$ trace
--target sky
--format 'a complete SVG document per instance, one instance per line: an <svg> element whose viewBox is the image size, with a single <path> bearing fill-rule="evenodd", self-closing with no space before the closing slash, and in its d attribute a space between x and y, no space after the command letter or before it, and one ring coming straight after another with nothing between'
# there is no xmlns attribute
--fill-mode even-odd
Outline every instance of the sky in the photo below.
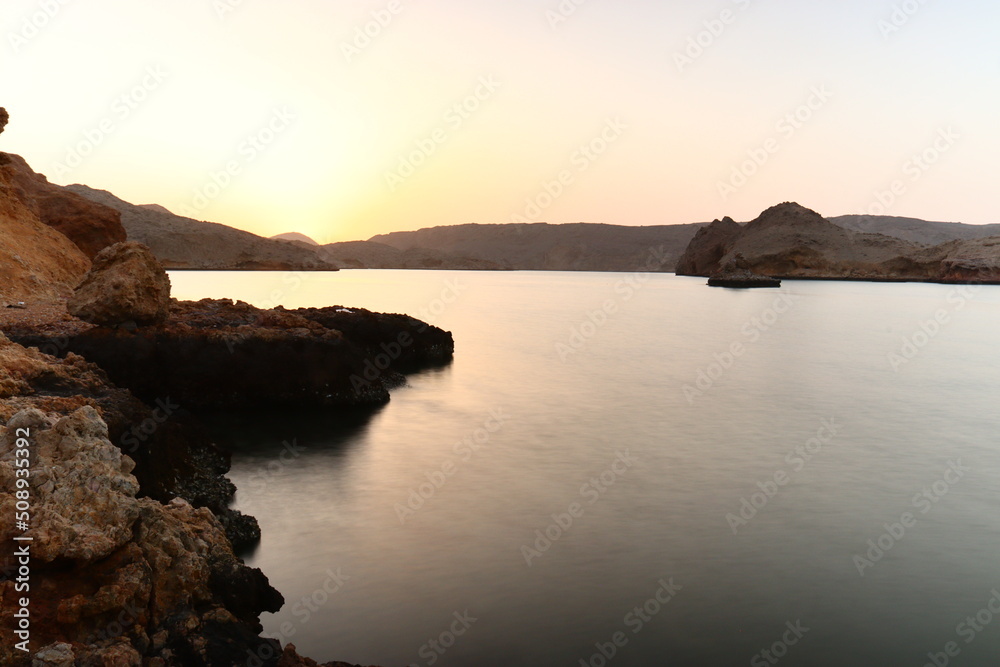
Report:
<svg viewBox="0 0 1000 667"><path fill-rule="evenodd" d="M780 201L796 201L827 216L864 212L979 224L1000 222L994 199L1000 141L999 4L982 0L690 0L373 0L170 0L5 0L0 21L0 103L11 115L0 150L20 154L55 184L85 183L137 204L158 203L178 213L267 236L296 230L324 243L437 225L542 221L651 225L707 221L727 215L744 222Z"/></svg>

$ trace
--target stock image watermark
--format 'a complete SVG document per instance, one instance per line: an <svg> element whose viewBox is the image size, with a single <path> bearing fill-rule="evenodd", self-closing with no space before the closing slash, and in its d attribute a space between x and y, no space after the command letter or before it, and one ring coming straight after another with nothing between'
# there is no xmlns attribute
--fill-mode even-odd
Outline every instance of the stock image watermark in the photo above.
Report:
<svg viewBox="0 0 1000 667"><path fill-rule="evenodd" d="M439 492L450 478L457 474L461 463L467 463L487 448L493 436L503 428L509 417L504 408L497 408L490 411L482 424L454 444L452 448L453 457L449 457L424 475L426 481L411 489L405 503L396 503L393 508L401 526Z"/></svg>
<svg viewBox="0 0 1000 667"><path fill-rule="evenodd" d="M240 490L240 502L241 510L248 510L254 505L254 499L265 491L272 480L293 462L300 458L307 448L299 445L296 437L289 440L283 440L281 451L268 462L257 467L246 479L245 491Z"/></svg>
<svg viewBox="0 0 1000 667"><path fill-rule="evenodd" d="M351 63L376 41L403 10L404 6L402 0L390 0L383 8L370 11L370 19L363 23L356 26L350 39L341 41L340 49L347 62Z"/></svg>
<svg viewBox="0 0 1000 667"><path fill-rule="evenodd" d="M143 443L153 436L162 424L166 422L182 407L178 404L172 403L169 396L164 399L157 399L151 415L138 424L134 424L120 438L119 447L124 453L135 453Z"/></svg>
<svg viewBox="0 0 1000 667"><path fill-rule="evenodd" d="M622 625L631 632L632 637L639 634L676 596L684 588L670 577L666 580L661 578L657 581L658 587L651 597L642 603L637 605L625 614L622 620ZM580 658L579 667L604 667L617 656L620 650L626 647L630 640L630 636L626 630L618 630L611 635L608 641L597 641L594 646L596 651L586 658Z"/></svg>
<svg viewBox="0 0 1000 667"><path fill-rule="evenodd" d="M81 138L67 147L63 159L52 167L55 177L63 178L79 167L125 123L168 79L168 73L159 65L151 65L146 67L140 79L133 85L112 100L108 114L92 125L82 131Z"/></svg>
<svg viewBox="0 0 1000 667"><path fill-rule="evenodd" d="M472 616L467 608L464 612L453 612L453 619L445 630L436 637L431 638L418 649L418 655L426 661L422 663L410 663L410 667L418 667L423 664L429 667L436 663L479 619Z"/></svg>
<svg viewBox="0 0 1000 667"><path fill-rule="evenodd" d="M756 344L798 301L799 297L789 293L782 293L776 297L772 304L756 316L750 318L739 328L744 340L735 340L724 351L713 353L713 361L703 368L699 369L693 383L685 384L682 388L682 393L690 406L708 391L748 352L748 346Z"/></svg>
<svg viewBox="0 0 1000 667"><path fill-rule="evenodd" d="M735 536L739 529L745 526L762 511L773 498L777 496L781 489L789 484L794 474L802 471L823 449L827 445L831 443L840 432L841 428L834 418L823 419L815 435L804 442L796 446L785 455L784 460L789 469L780 468L764 481L758 481L756 486L759 490L747 497L741 498L740 506L736 513L727 513L725 519Z"/></svg>
<svg viewBox="0 0 1000 667"><path fill-rule="evenodd" d="M678 71L682 73L704 55L708 50L712 48L728 29L738 21L740 14L750 8L753 0L731 0L737 7L739 12L729 8L724 9L715 17L703 21L701 30L689 36L684 47L680 50L674 52L673 59Z"/></svg>
<svg viewBox="0 0 1000 667"><path fill-rule="evenodd" d="M333 595L340 591L351 578L343 573L339 567L335 569L329 568L324 572L324 581L309 594L303 596L292 605L290 611L296 622L286 621L280 625L276 634L273 638L279 642L279 648L275 649L273 645L264 642L256 651L246 650L247 659L245 663L246 667L262 667L280 657L282 652L280 646L286 644L291 638L295 636L301 627L309 623L320 609L327 605Z"/></svg>
<svg viewBox="0 0 1000 667"><path fill-rule="evenodd" d="M15 548L12 555L16 565L16 571L12 573L15 593L20 595L10 600L10 604L15 610L13 614L14 634L19 641L14 644L16 650L28 653L31 636L30 592L31 588L31 545L33 537L25 535L31 528L31 493L30 488L31 468L31 428L16 428L15 433L15 443L14 460L15 476L14 503L15 513L13 524L21 534L13 537Z"/></svg>
<svg viewBox="0 0 1000 667"><path fill-rule="evenodd" d="M190 203L181 206L181 213L188 217L194 217L207 208L228 189L247 167L257 160L277 139L291 127L296 118L295 114L286 107L273 109L270 118L258 129L245 137L236 148L235 156L227 161L220 169L210 171L204 184L196 188Z"/></svg>
<svg viewBox="0 0 1000 667"><path fill-rule="evenodd" d="M951 126L938 129L933 140L922 150L915 153L905 160L901 167L903 178L896 178L884 188L877 189L873 194L873 199L865 208L865 212L872 217L886 215L899 200L909 193L911 185L917 182L941 160L958 142L962 137Z"/></svg>
<svg viewBox="0 0 1000 667"><path fill-rule="evenodd" d="M884 39L888 39L893 35L901 31L927 4L930 0L905 0L900 3L893 4L890 15L878 21L877 26Z"/></svg>
<svg viewBox="0 0 1000 667"><path fill-rule="evenodd" d="M396 168L384 172L384 179L390 192L394 192L435 154L439 148L450 140L455 132L459 131L497 92L503 85L492 75L480 77L475 88L465 97L448 108L442 118L442 123L429 132L426 136L414 140L412 149L398 155Z"/></svg>
<svg viewBox="0 0 1000 667"><path fill-rule="evenodd" d="M810 629L802 624L802 620L796 620L794 623L790 621L786 622L786 631L769 647L759 652L752 657L750 663L752 667L766 667L775 665L789 653L789 649L798 644Z"/></svg>
<svg viewBox="0 0 1000 667"><path fill-rule="evenodd" d="M920 322L919 328L910 335L902 337L902 342L898 350L894 350L888 353L887 360L894 372L898 373L902 367L917 357L941 332L945 328L951 323L954 313L961 311L984 285L966 285L953 289L946 297L950 309L940 308L931 317Z"/></svg>
<svg viewBox="0 0 1000 667"><path fill-rule="evenodd" d="M992 595L982 608L975 613L968 616L956 625L955 634L964 641L965 645L971 644L992 622L1000 613L1000 592L996 587L989 591ZM949 641L943 646L941 651L932 651L927 654L928 660L923 667L946 667L951 663L951 659L957 657L961 654L961 644L957 641Z"/></svg>
<svg viewBox="0 0 1000 667"><path fill-rule="evenodd" d="M32 40L40 35L60 13L64 6L68 5L72 0L39 0L36 10L22 19L18 30L8 32L8 41L14 53L18 53Z"/></svg>
<svg viewBox="0 0 1000 667"><path fill-rule="evenodd" d="M835 95L824 84L812 87L806 100L779 119L775 125L775 134L768 138L760 145L747 150L745 159L732 169L728 179L718 181L716 187L721 199L725 202L742 188L748 184L750 180L782 150L784 142L789 141L813 119L817 113L825 107Z"/></svg>
<svg viewBox="0 0 1000 667"><path fill-rule="evenodd" d="M225 19L228 15L244 5L246 0L212 0L212 7L219 19Z"/></svg>
<svg viewBox="0 0 1000 667"><path fill-rule="evenodd" d="M571 186L575 184L579 174L586 172L594 163L607 153L611 146L619 140L629 126L618 117L607 119L602 129L591 139L579 145L570 156L570 166L561 170L550 179L543 180L538 193L527 198L523 209L509 218L511 223L528 223L537 221L544 211L551 207Z"/></svg>
<svg viewBox="0 0 1000 667"><path fill-rule="evenodd" d="M559 26L569 20L588 0L560 0L558 4L553 8L546 9L545 18L550 28L554 30Z"/></svg>
<svg viewBox="0 0 1000 667"><path fill-rule="evenodd" d="M917 525L919 517L911 511L904 511L897 521L890 523L883 523L884 532L876 538L867 540L868 550L863 554L853 555L853 562L860 576L864 577L865 570L873 567L884 558L891 549L904 538L908 530L912 530ZM927 515L972 468L962 465L961 458L950 462L940 478L914 495L911 501L911 507L921 515Z"/></svg>
<svg viewBox="0 0 1000 667"><path fill-rule="evenodd" d="M630 301L651 280L653 272L662 267L667 258L667 254L662 245L651 249L649 256L643 266L638 270L617 281L613 288L616 298L604 300L600 307L589 311L582 321L571 327L566 340L555 343L555 351L561 361L565 363L570 357L584 350L587 345L614 316L619 313L622 306Z"/></svg>
<svg viewBox="0 0 1000 667"><path fill-rule="evenodd" d="M586 506L592 506L600 499L640 461L631 455L629 449L618 451L609 467L583 484L579 491L579 495L585 502L576 501L569 503L565 511L551 514L552 522L543 529L535 529L533 543L521 545L520 552L528 567L532 567L532 561L542 556L571 529L575 522L585 515Z"/></svg>

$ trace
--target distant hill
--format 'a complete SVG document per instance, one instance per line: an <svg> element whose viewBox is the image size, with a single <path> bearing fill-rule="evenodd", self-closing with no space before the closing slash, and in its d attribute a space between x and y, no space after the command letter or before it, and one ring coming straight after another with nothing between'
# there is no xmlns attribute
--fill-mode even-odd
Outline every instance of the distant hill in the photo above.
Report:
<svg viewBox="0 0 1000 667"><path fill-rule="evenodd" d="M226 270L336 270L337 266L327 262L312 249L293 243L268 239L220 224L200 221L176 215L159 205L137 206L124 201L108 192L81 185L70 185L65 189L121 211L123 225L130 240L142 242L151 248L155 256L168 268Z"/></svg>
<svg viewBox="0 0 1000 667"><path fill-rule="evenodd" d="M291 232L287 233L279 234L269 238L275 240L301 242L308 245L319 246L320 244L307 235L296 232Z"/></svg>
<svg viewBox="0 0 1000 667"><path fill-rule="evenodd" d="M975 225L952 222L935 222L912 218L888 216L848 215L828 218L830 222L847 229L859 232L874 232L924 245L936 245L953 240L969 240L1000 236L1000 224Z"/></svg>
<svg viewBox="0 0 1000 667"><path fill-rule="evenodd" d="M671 271L692 237L705 223L640 227L587 223L560 224L534 223L530 224L471 224L427 228L410 232L399 232L375 236L369 240L405 251L420 249L434 250L487 260L522 270L595 271Z"/></svg>
<svg viewBox="0 0 1000 667"><path fill-rule="evenodd" d="M344 268L409 269L487 270L500 270L511 268L508 264L480 258L467 257L434 249L414 248L403 250L374 241L352 241L328 244L320 247L318 251L327 261L331 261Z"/></svg>

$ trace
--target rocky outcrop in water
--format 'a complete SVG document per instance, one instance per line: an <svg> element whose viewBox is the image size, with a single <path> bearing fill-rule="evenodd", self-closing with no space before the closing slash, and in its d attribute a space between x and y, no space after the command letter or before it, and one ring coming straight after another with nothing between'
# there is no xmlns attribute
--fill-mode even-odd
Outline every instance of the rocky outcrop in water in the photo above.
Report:
<svg viewBox="0 0 1000 667"><path fill-rule="evenodd" d="M5 326L8 337L22 344L78 354L101 367L113 381L150 403L167 396L188 408L252 408L374 406L388 402L388 389L404 381L401 373L448 362L455 348L451 334L407 316L383 315L340 307L296 310L262 310L242 302L206 299L196 302L173 301L167 322L131 330L91 326L78 320L56 321L43 326Z"/></svg>
<svg viewBox="0 0 1000 667"><path fill-rule="evenodd" d="M92 267L67 302L67 309L70 314L86 322L109 327L124 325L140 326L164 323L169 315L170 303L170 281L166 272L146 246L136 242L124 242L107 247L94 258Z"/></svg>
<svg viewBox="0 0 1000 667"><path fill-rule="evenodd" d="M717 229L702 230L691 242L678 268L678 275L710 275L738 255L745 257L748 269L759 274L782 278L873 280L879 281L1000 282L1000 238L996 237L950 242L929 248L897 238L871 233L859 233L833 224L817 213L794 203L784 203L764 211L759 217L743 226L712 224Z"/></svg>

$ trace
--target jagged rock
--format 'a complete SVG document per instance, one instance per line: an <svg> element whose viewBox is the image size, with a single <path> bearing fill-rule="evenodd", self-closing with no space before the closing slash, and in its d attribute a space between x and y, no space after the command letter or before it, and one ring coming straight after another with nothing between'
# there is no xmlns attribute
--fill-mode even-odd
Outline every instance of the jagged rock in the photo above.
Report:
<svg viewBox="0 0 1000 667"><path fill-rule="evenodd" d="M688 276L709 275L719 270L721 261L729 252L735 242L743 232L743 227L727 216L721 220L715 220L710 225L699 229L678 261L675 271L677 275Z"/></svg>
<svg viewBox="0 0 1000 667"><path fill-rule="evenodd" d="M44 175L36 173L20 155L4 154L4 162L8 167L13 181L20 190L27 204L43 223L64 235L78 247L89 259L93 259L103 248L126 240L126 231L122 224L120 213L115 209L92 201L63 187L50 183Z"/></svg>
<svg viewBox="0 0 1000 667"><path fill-rule="evenodd" d="M179 497L166 505L147 498L135 498L137 483L128 473L133 463L106 439L107 427L89 405L63 417L31 409L18 412L0 431L0 482L4 516L13 516L12 498L15 487L14 442L17 428L30 428L32 514L27 535L33 537L31 584L32 645L45 647L34 657L42 664L61 664L71 656L79 664L138 665L141 658L194 666L227 665L245 661L247 654L273 642L258 637L260 612L278 610L284 602L260 571L246 567L234 554L218 519L206 508L196 509ZM14 623L15 581L0 580L0 628L6 638ZM0 664L27 664L29 659L6 641L0 643ZM16 531L4 521L0 536L8 544ZM1 564L8 573L13 562L6 551Z"/></svg>
<svg viewBox="0 0 1000 667"><path fill-rule="evenodd" d="M5 127L9 121L9 115L5 108L0 107L0 135L4 131Z"/></svg>
<svg viewBox="0 0 1000 667"><path fill-rule="evenodd" d="M136 242L116 243L101 251L94 259L93 266L67 303L70 314L87 322L104 326L115 327L131 322L141 326L163 323L169 314L170 302L170 281L166 272L146 246Z"/></svg>
<svg viewBox="0 0 1000 667"><path fill-rule="evenodd" d="M168 398L153 402L154 408L146 406L125 389L115 387L97 366L72 353L61 359L13 343L0 333L0 422L5 422L19 411L30 409L67 415L85 406L94 407L108 426L108 438L136 464L132 472L139 484L139 494L164 502L180 496L197 507L208 507L218 516L235 547L244 548L260 538L260 530L255 519L227 507L236 489L224 475L229 468L229 457L181 406L175 404ZM57 340L42 346L46 351L59 352Z"/></svg>
<svg viewBox="0 0 1000 667"><path fill-rule="evenodd" d="M105 557L132 538L132 525L138 516L138 502L134 497L139 488L136 480L130 473L135 463L107 440L107 427L93 407L86 406L50 425L43 412L33 409L20 412L11 419L0 447L0 515L13 517L15 513L15 469L13 465L14 435L18 428L29 428L32 435L33 472L32 529L28 534L35 538L31 555L38 561L50 563L58 559L66 559L88 564ZM5 523L0 526L0 541L10 544L15 534L14 525Z"/></svg>

